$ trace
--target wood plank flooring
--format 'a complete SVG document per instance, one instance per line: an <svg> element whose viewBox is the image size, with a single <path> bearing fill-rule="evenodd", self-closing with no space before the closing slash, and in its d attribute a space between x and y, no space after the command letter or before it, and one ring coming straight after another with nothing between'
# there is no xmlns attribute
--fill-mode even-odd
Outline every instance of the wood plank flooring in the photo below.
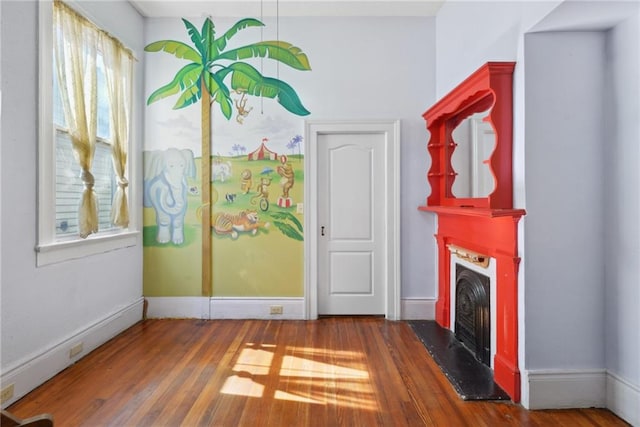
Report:
<svg viewBox="0 0 640 427"><path fill-rule="evenodd" d="M149 320L139 323L88 355L8 408L14 415L24 418L45 412L53 414L56 426L264 426L522 426L623 426L628 425L608 411L597 409L550 411L526 411L519 405L508 402L465 402L460 399L406 322L389 322L379 318L357 318L326 318L315 321L201 320Z"/></svg>

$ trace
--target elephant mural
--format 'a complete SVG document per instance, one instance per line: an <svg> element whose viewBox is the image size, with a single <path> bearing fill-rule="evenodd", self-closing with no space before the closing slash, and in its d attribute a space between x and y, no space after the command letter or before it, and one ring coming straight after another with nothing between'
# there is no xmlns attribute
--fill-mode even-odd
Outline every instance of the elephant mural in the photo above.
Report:
<svg viewBox="0 0 640 427"><path fill-rule="evenodd" d="M157 230L156 241L162 244L170 242L180 246L184 241L184 219L187 209L187 195L188 187L187 178L195 178L196 168L192 150L171 148L170 149L145 152L144 161L144 207L154 207L156 215Z"/></svg>

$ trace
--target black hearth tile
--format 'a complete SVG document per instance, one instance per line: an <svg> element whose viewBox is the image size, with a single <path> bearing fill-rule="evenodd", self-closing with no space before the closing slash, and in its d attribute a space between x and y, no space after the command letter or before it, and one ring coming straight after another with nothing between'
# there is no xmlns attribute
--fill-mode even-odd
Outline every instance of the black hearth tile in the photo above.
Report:
<svg viewBox="0 0 640 427"><path fill-rule="evenodd" d="M476 359L472 353L463 346L461 342L457 340L451 331L440 326L434 321L408 321L408 322L429 353L439 366L456 391L463 400L510 400L510 397L493 381L493 373L491 369Z"/></svg>

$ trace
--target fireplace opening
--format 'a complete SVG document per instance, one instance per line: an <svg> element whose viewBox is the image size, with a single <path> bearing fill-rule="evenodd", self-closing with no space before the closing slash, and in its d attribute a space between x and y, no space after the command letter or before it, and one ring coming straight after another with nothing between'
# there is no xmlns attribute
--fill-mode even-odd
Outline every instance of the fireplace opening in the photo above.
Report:
<svg viewBox="0 0 640 427"><path fill-rule="evenodd" d="M490 292L490 278L460 264L456 264L455 309L455 326L454 331L456 338L464 344L479 361L490 367L491 347Z"/></svg>

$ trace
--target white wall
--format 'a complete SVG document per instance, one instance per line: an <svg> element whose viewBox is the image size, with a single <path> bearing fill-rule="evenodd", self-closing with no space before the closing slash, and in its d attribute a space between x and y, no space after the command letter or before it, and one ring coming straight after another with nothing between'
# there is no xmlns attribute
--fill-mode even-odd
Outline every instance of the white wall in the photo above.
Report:
<svg viewBox="0 0 640 427"><path fill-rule="evenodd" d="M546 393L547 400L541 406L605 404L632 422L639 423L637 411L629 416L626 410L637 407L640 379L638 371L638 266L638 186L638 4L634 2L527 2L445 2L436 19L436 93L441 97L487 60L516 60L514 80L514 204L529 211L520 226L522 264L519 278L520 348L520 366L523 376L523 405L535 407L533 400ZM538 111L528 111L536 103L528 98L542 95L525 86L530 80L542 86L541 75L556 71L568 58L548 43L537 53L539 66L546 61L546 67L530 68L524 37L535 25L535 31L603 31L614 28L610 33L587 37L598 52L581 51L582 59L594 67L586 69L569 60L576 68L569 84L575 96L583 77L591 82L581 85L589 118L597 123L576 122L589 143L578 147L573 139L554 146L549 139L540 141L543 132L554 137L560 131L572 138L574 134L558 119L549 127ZM577 276L569 278L547 251L559 246L564 249L575 246L579 252L565 251L562 257L577 270ZM604 118L596 114L603 101L616 109L604 116L612 123L606 126ZM576 214L575 224L568 221L558 223L553 211ZM612 381L620 395L605 399L604 393L613 375L619 380ZM612 61L610 70L597 63L598 56L606 53ZM590 173L581 180L571 175L580 164ZM555 86L558 97L564 102L565 87ZM615 88L611 99L603 99L604 89ZM619 257L637 260L621 268ZM583 133L589 129L599 134L599 141ZM565 199L578 204L574 213L568 208ZM561 311L552 301L559 298L564 304ZM595 193L584 191L585 185L595 189ZM529 140L530 134L539 138L536 142ZM596 156L605 156L605 166ZM575 155L565 151L571 145ZM621 25L625 17L635 17ZM611 133L615 126L619 135ZM552 197L545 201L545 193Z"/></svg>
<svg viewBox="0 0 640 427"><path fill-rule="evenodd" d="M14 383L16 398L74 361L69 356L69 348L80 340L84 342L84 353L141 318L142 268L142 245L90 257L36 268L36 247L37 210L36 206L38 107L38 5L36 1L2 2L1 31L2 68L1 181L2 228L1 243L2 262L1 271L1 361L3 386ZM83 2L82 6L96 22L108 28L134 50L141 60L144 21L126 1L112 2ZM137 66L137 96L141 99L141 62ZM134 126L134 139L141 141L141 126ZM132 159L140 159L139 155L132 153ZM135 199L135 186L132 193Z"/></svg>
<svg viewBox="0 0 640 427"><path fill-rule="evenodd" d="M608 32L607 47L605 99L606 137L604 141L605 195L605 314L606 318L605 335L606 368L612 375L636 386L636 393L640 387L640 287L637 282L640 276L640 167L640 80L640 12ZM625 411L615 403L615 388L612 383L608 390L608 400L618 413ZM627 420L640 424L640 409L636 399L635 413L624 414Z"/></svg>
<svg viewBox="0 0 640 427"><path fill-rule="evenodd" d="M603 236L604 188L604 168L602 160L605 149L603 121L604 50L605 32L544 32L527 35L525 41L525 104L526 114L525 145L527 218L524 237L527 268L525 274L525 350L525 364L528 369L573 369L600 368L604 366L604 308L602 303L604 292Z"/></svg>

